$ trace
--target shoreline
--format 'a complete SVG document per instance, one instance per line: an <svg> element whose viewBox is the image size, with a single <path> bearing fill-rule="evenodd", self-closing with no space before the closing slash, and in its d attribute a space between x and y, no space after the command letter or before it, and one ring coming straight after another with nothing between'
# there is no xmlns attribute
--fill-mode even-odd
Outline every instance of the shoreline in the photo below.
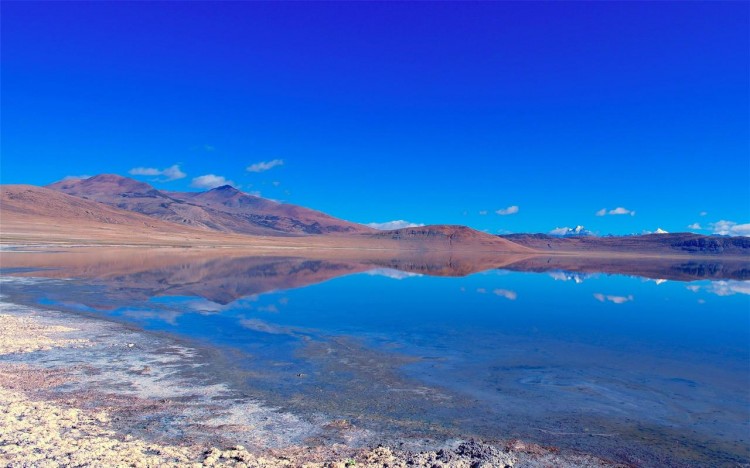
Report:
<svg viewBox="0 0 750 468"><path fill-rule="evenodd" d="M618 465L584 454L560 454L557 449L513 440L501 445L470 441L455 441L438 450L417 452L384 447L352 447L345 444L307 445L304 439L321 432L308 421L265 407L258 402L237 400L221 382L185 381L179 370L185 366L201 366L197 351L169 338L127 328L115 322L58 311L39 310L8 302L6 297L0 297L0 375L14 377L0 379L0 402L5 409L2 415L3 435L0 439L0 459L11 467L43 460L55 463L88 465L127 463L133 466L153 464L211 466L215 464L231 466L302 466L317 467L374 466L614 466ZM335 421L328 421L328 426L340 431L357 430ZM166 421L168 430L155 424L154 420ZM237 443L241 438L252 442Z"/></svg>
<svg viewBox="0 0 750 468"><path fill-rule="evenodd" d="M608 250L557 250L551 251L531 250L527 252L518 252L484 248L468 248L390 247L339 245L319 245L314 243L290 245L238 244L225 243L221 244L160 243L98 242L78 242L46 240L37 242L14 241L5 234L0 241L0 253L38 253L53 252L57 249L83 250L92 249L132 249L185 250L197 252L228 252L264 256L268 254L304 251L309 255L334 252L413 253L428 255L437 254L487 255L492 254L500 256L523 258L534 258L563 257L601 259L654 259L734 261L750 262L750 255L728 254L719 253L639 252ZM304 236L292 239L306 239ZM315 239L314 235L306 238ZM337 239L333 237L326 239Z"/></svg>

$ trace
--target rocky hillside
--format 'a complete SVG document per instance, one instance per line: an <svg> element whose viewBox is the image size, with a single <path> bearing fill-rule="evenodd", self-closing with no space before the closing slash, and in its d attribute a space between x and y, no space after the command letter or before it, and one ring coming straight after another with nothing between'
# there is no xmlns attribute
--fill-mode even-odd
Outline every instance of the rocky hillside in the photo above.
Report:
<svg viewBox="0 0 750 468"><path fill-rule="evenodd" d="M532 252L531 248L519 244L503 238L458 225L431 225L427 226L406 228L395 230L379 232L368 236L377 239L387 239L399 241L404 245L412 245L414 249L430 246L440 246L443 250L458 249L466 249L518 253Z"/></svg>
<svg viewBox="0 0 750 468"><path fill-rule="evenodd" d="M167 221L201 229L243 234L280 236L289 235L341 234L372 233L371 228L332 217L323 213L294 205L284 204L247 194L227 185L204 192L166 192L160 191L145 183L116 175L104 174L85 179L61 181L51 184L48 188L74 196L99 202L121 209L138 213Z"/></svg>

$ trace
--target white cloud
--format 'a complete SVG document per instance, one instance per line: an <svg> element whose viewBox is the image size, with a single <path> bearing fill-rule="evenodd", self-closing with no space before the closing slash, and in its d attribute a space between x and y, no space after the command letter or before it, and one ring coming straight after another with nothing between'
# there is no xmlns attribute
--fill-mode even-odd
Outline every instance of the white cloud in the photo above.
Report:
<svg viewBox="0 0 750 468"><path fill-rule="evenodd" d="M193 311L204 314L218 313L223 311L230 307L227 305L223 305L204 299L198 299L196 300L191 300L184 303L183 307L190 309Z"/></svg>
<svg viewBox="0 0 750 468"><path fill-rule="evenodd" d="M702 211L698 214L701 216L706 216L708 213L706 211Z"/></svg>
<svg viewBox="0 0 750 468"><path fill-rule="evenodd" d="M253 173L263 172L284 164L284 161L280 159L274 159L274 160L262 162L255 163L247 167L246 170L249 172L255 172Z"/></svg>
<svg viewBox="0 0 750 468"><path fill-rule="evenodd" d="M235 185L233 181L225 179L225 177L212 174L207 174L193 178L191 185L192 187L199 188L210 189L225 185Z"/></svg>
<svg viewBox="0 0 750 468"><path fill-rule="evenodd" d="M164 169L151 168L147 167L135 167L128 172L132 175L149 176L162 176L164 177L163 181L167 182L184 178L187 174L180 170L178 163Z"/></svg>
<svg viewBox="0 0 750 468"><path fill-rule="evenodd" d="M488 214L488 211L486 210L481 210L480 212L479 210L479 215L482 215L483 216Z"/></svg>
<svg viewBox="0 0 750 468"><path fill-rule="evenodd" d="M567 227L559 227L550 231L549 234L556 236L563 236L570 232L571 228Z"/></svg>
<svg viewBox="0 0 750 468"><path fill-rule="evenodd" d="M613 209L608 212L609 215L626 215L635 216L635 211L630 210L623 207L618 207Z"/></svg>
<svg viewBox="0 0 750 468"><path fill-rule="evenodd" d="M583 273L560 271L555 271L547 273L556 281L573 281L577 284L581 284L588 278L592 277L592 275Z"/></svg>
<svg viewBox="0 0 750 468"><path fill-rule="evenodd" d="M87 179L91 177L93 177L89 175L68 175L63 178L62 181L77 180Z"/></svg>
<svg viewBox="0 0 750 468"><path fill-rule="evenodd" d="M566 227L558 227L550 231L549 234L555 236L589 236L593 234L582 225L579 225L574 228Z"/></svg>
<svg viewBox="0 0 750 468"><path fill-rule="evenodd" d="M594 298L601 302L608 301L617 304L622 304L628 302L635 300L634 299L633 295L623 296L606 295L598 293L593 294Z"/></svg>
<svg viewBox="0 0 750 468"><path fill-rule="evenodd" d="M496 214L501 215L510 215L515 214L519 212L519 207L515 205L513 205L506 208L499 209L495 211Z"/></svg>
<svg viewBox="0 0 750 468"><path fill-rule="evenodd" d="M129 173L133 175L154 176L161 175L161 170L154 168L137 167L130 170Z"/></svg>
<svg viewBox="0 0 750 468"><path fill-rule="evenodd" d="M698 292L702 289L709 293L721 296L728 296L738 294L750 295L750 281L726 280L721 281L714 281L707 285L702 286L700 285L689 285L685 287L694 292Z"/></svg>
<svg viewBox="0 0 750 468"><path fill-rule="evenodd" d="M167 168L162 171L162 176L166 177L166 181L170 181L184 178L187 174L180 170L179 165L176 164Z"/></svg>
<svg viewBox="0 0 750 468"><path fill-rule="evenodd" d="M710 228L714 234L733 236L750 236L750 223L740 224L733 221L722 220L710 224Z"/></svg>
<svg viewBox="0 0 750 468"><path fill-rule="evenodd" d="M712 282L709 287L705 288L710 292L720 296L726 296L738 294L750 295L750 281L726 280L728 281L720 281Z"/></svg>
<svg viewBox="0 0 750 468"><path fill-rule="evenodd" d="M517 298L517 294L515 291L504 289L494 289L493 292L494 294L505 298L509 300L516 300Z"/></svg>
<svg viewBox="0 0 750 468"><path fill-rule="evenodd" d="M393 279L400 280L407 278L421 276L423 275L415 273L410 272L406 272L398 270L387 268L379 268L364 272L368 275L375 276L381 276Z"/></svg>
<svg viewBox="0 0 750 468"><path fill-rule="evenodd" d="M391 230L407 228L412 227L419 227L424 226L424 224L414 223L403 220L394 220L380 223L376 222L368 223L366 225L375 229L382 230Z"/></svg>
<svg viewBox="0 0 750 468"><path fill-rule="evenodd" d="M687 226L688 229L697 230L701 230L703 229L700 224L696 222L697 223L693 223Z"/></svg>
<svg viewBox="0 0 750 468"><path fill-rule="evenodd" d="M636 212L634 210L630 210L623 207L617 207L608 211L606 208L604 208L596 212L596 216L615 215L626 215L635 216Z"/></svg>

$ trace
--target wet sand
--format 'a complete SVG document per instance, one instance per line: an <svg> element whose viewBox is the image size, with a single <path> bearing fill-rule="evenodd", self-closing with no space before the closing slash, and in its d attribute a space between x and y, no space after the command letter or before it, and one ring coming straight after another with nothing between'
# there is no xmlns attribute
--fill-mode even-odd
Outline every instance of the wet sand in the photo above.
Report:
<svg viewBox="0 0 750 468"><path fill-rule="evenodd" d="M515 441L490 444L476 441L448 441L437 450L412 451L383 447L364 447L346 442L361 439L360 429L346 421L327 420L325 415L300 416L273 409L236 393L223 382L195 370L209 364L197 349L116 323L3 302L0 319L0 463L9 466L251 466L266 467L289 466L329 467L360 466L617 466L585 454L560 454L556 449ZM312 443L331 439L329 432L335 432L337 442Z"/></svg>

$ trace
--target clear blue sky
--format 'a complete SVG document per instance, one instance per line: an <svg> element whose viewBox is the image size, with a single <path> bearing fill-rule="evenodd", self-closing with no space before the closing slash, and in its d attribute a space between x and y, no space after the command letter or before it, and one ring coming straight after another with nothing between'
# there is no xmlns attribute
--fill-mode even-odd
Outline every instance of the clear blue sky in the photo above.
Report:
<svg viewBox="0 0 750 468"><path fill-rule="evenodd" d="M188 190L221 178L195 178L212 173L265 196L319 209L358 222L405 220L418 223L457 223L493 232L546 231L581 224L600 233L631 233L649 230L683 231L697 221L704 229L721 220L741 224L750 222L750 92L750 2L734 2L318 3L184 2L2 2L2 183L46 184L70 176L108 172L126 175L136 166L161 170L179 164L179 169L160 176L135 176L165 190ZM248 172L247 166L279 159L284 163L262 172ZM621 207L636 214L595 214Z"/></svg>

